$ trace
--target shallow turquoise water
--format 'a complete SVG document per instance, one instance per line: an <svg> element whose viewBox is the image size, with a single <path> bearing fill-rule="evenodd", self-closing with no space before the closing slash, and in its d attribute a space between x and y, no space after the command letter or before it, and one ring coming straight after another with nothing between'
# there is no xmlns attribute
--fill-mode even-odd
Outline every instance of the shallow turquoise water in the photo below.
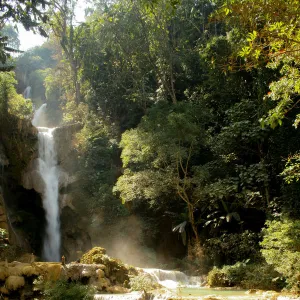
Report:
<svg viewBox="0 0 300 300"><path fill-rule="evenodd" d="M246 290L239 290L223 289L203 288L179 288L176 290L176 294L183 297L186 296L196 296L194 297L201 296L211 295L224 296L242 296L249 297L249 295L245 294Z"/></svg>

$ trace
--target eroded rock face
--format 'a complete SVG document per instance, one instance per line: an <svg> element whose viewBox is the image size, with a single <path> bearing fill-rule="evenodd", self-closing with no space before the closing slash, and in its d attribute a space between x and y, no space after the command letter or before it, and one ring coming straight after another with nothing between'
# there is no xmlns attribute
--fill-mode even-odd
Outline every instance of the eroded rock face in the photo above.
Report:
<svg viewBox="0 0 300 300"><path fill-rule="evenodd" d="M0 228L4 229L8 231L9 228L6 215L6 211L4 201L3 196L0 192Z"/></svg>
<svg viewBox="0 0 300 300"><path fill-rule="evenodd" d="M9 241L11 245L16 245L28 250L33 250L31 243L35 235L42 227L40 223L33 219L36 213L35 208L40 206L40 199L35 197L36 193L25 190L22 186L22 174L30 161L34 158L36 154L37 130L31 124L30 120L24 119L20 120L13 116L2 121L0 128L0 219L0 228L6 229L9 233ZM32 214L30 211L33 203Z"/></svg>

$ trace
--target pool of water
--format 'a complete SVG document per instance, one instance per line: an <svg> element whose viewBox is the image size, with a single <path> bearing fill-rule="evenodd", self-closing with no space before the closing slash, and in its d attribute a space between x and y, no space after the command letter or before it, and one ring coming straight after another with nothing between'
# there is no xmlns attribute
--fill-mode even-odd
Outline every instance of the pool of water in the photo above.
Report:
<svg viewBox="0 0 300 300"><path fill-rule="evenodd" d="M188 288L182 287L184 288L177 288L176 291L176 295L180 297L198 297L210 295L220 296L226 299L239 299L248 300L257 299L257 295L250 295L246 294L246 290L221 289L207 288Z"/></svg>

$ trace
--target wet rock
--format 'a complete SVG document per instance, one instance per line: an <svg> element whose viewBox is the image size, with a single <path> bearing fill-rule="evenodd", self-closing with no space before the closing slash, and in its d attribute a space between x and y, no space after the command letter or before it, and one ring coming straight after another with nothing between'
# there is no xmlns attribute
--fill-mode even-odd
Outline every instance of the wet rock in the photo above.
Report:
<svg viewBox="0 0 300 300"><path fill-rule="evenodd" d="M209 296L205 296L201 299L206 300L222 300L223 298L213 295L207 295Z"/></svg>
<svg viewBox="0 0 300 300"><path fill-rule="evenodd" d="M82 223L82 218L80 214L80 210L74 210L67 206L62 209L61 214L61 224L62 246L62 252L65 257L67 262L77 261L80 257L77 252L85 252L92 247L90 235L85 230L86 226Z"/></svg>
<svg viewBox="0 0 300 300"><path fill-rule="evenodd" d="M107 287L106 291L109 293L118 294L124 294L129 292L129 289L126 288L118 285L113 286Z"/></svg>
<svg viewBox="0 0 300 300"><path fill-rule="evenodd" d="M262 297L265 299L272 300L277 300L277 298L279 295L280 294L274 291L267 291L262 293Z"/></svg>
<svg viewBox="0 0 300 300"><path fill-rule="evenodd" d="M0 191L0 228L2 228L8 231L9 227L7 222L6 211L3 197L1 193L1 189Z"/></svg>
<svg viewBox="0 0 300 300"><path fill-rule="evenodd" d="M96 272L96 273L98 277L98 279L106 277L105 276L105 274L103 270L102 269L98 269Z"/></svg>
<svg viewBox="0 0 300 300"><path fill-rule="evenodd" d="M137 270L131 267L125 265L119 260L109 257L106 253L106 249L99 247L95 247L89 251L82 256L81 262L89 264L102 264L106 267L104 271L105 272L105 276L109 278L113 284L119 284L123 285L124 281L129 280L129 274L137 275Z"/></svg>
<svg viewBox="0 0 300 300"><path fill-rule="evenodd" d="M24 277L20 276L10 276L6 279L5 284L5 286L8 290L13 291L17 290L25 286L25 281Z"/></svg>

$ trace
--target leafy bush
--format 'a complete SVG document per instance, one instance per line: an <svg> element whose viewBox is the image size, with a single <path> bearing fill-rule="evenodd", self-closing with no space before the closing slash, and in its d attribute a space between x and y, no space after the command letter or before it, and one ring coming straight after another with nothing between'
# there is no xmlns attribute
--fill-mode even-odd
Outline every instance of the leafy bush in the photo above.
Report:
<svg viewBox="0 0 300 300"><path fill-rule="evenodd" d="M46 282L44 286L44 289L43 294L45 295L45 299L48 300L90 300L94 299L94 291L91 287L77 283L73 282L69 283L66 281L59 281L55 282Z"/></svg>
<svg viewBox="0 0 300 300"><path fill-rule="evenodd" d="M239 285L242 280L245 276L247 265L244 263L239 262L234 265L230 266L226 265L221 268L214 267L208 274L208 284L213 287L218 286L218 287L233 286Z"/></svg>
<svg viewBox="0 0 300 300"><path fill-rule="evenodd" d="M207 239L204 245L204 251L206 255L216 266L221 262L228 264L233 264L239 261L242 261L249 258L254 261L258 259L258 256L260 256L258 244L260 238L260 234L246 230L242 233L224 234L218 237Z"/></svg>
<svg viewBox="0 0 300 300"><path fill-rule="evenodd" d="M241 282L240 285L242 288L249 289L275 290L281 290L285 285L285 281L280 275L277 271L275 271L273 266L269 265L266 263L262 263L260 264L252 264L247 267L246 272L244 278Z"/></svg>
<svg viewBox="0 0 300 300"><path fill-rule="evenodd" d="M260 264L248 264L239 262L234 265L226 265L221 268L214 267L208 274L208 284L213 287L219 286L217 287L239 286L243 288L250 289L254 288L257 289L266 289L279 290L283 287L284 283L280 277L279 273L275 271L273 267L263 262Z"/></svg>
<svg viewBox="0 0 300 300"><path fill-rule="evenodd" d="M143 274L139 274L136 276L131 276L129 286L130 284L131 289L135 291L146 290L146 291L156 289L160 287L160 285L153 279L151 275L146 273L141 273Z"/></svg>
<svg viewBox="0 0 300 300"><path fill-rule="evenodd" d="M273 266L275 270L282 274L286 278L289 288L296 290L300 290L300 226L300 220L283 219L283 220L266 221L267 227L263 231L264 237L261 243L262 248L261 252L267 263Z"/></svg>
<svg viewBox="0 0 300 300"><path fill-rule="evenodd" d="M0 72L0 114L5 114L9 113L21 119L30 116L32 113L32 105L31 101L24 99L21 95L17 94L15 87L16 81L14 77L14 72Z"/></svg>

